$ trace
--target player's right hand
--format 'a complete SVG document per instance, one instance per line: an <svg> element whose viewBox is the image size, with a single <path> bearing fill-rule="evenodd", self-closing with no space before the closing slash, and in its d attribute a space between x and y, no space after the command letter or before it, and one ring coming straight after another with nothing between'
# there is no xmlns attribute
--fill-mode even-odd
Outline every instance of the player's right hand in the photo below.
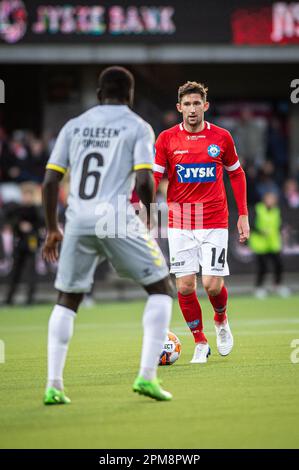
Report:
<svg viewBox="0 0 299 470"><path fill-rule="evenodd" d="M246 242L247 239L248 241L250 234L250 229L247 215L240 215L237 224L237 226L239 234L239 242L242 243Z"/></svg>
<svg viewBox="0 0 299 470"><path fill-rule="evenodd" d="M63 233L58 229L55 230L47 232L46 238L42 249L42 253L43 259L49 262L54 262L58 260L59 253L58 252L58 246L61 241L62 243L63 237Z"/></svg>

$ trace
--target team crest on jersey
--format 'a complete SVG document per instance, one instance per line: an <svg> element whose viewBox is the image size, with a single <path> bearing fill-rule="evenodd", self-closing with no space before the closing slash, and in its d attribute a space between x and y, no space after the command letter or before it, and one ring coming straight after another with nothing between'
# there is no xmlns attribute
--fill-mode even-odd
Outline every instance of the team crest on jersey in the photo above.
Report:
<svg viewBox="0 0 299 470"><path fill-rule="evenodd" d="M176 167L178 182L183 183L203 183L212 182L216 181L216 163L204 163L200 164L194 163L195 164L177 164Z"/></svg>
<svg viewBox="0 0 299 470"><path fill-rule="evenodd" d="M221 150L219 146L215 144L210 144L208 148L208 155L214 158L218 157L221 151Z"/></svg>

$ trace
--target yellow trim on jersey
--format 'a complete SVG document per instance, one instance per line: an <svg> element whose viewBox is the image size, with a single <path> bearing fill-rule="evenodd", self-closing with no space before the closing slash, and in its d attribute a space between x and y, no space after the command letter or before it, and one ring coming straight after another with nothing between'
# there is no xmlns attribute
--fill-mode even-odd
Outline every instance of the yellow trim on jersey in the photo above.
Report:
<svg viewBox="0 0 299 470"><path fill-rule="evenodd" d="M64 168L58 165L53 164L49 163L46 165L46 169L54 170L63 174L65 174L67 170Z"/></svg>
<svg viewBox="0 0 299 470"><path fill-rule="evenodd" d="M153 169L153 164L143 163L144 164L139 164L135 165L133 169L135 170L146 169Z"/></svg>

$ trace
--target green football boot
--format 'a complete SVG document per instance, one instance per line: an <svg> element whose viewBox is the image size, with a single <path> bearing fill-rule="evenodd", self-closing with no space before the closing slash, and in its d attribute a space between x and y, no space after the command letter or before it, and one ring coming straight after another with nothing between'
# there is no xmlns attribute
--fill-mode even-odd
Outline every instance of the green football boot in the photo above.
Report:
<svg viewBox="0 0 299 470"><path fill-rule="evenodd" d="M159 401L170 401L172 398L172 394L166 391L161 388L159 380L157 378L149 381L144 379L140 376L136 378L136 379L133 385L133 391L139 393L140 395L144 395Z"/></svg>
<svg viewBox="0 0 299 470"><path fill-rule="evenodd" d="M70 404L71 400L65 395L64 391L61 391L53 387L49 387L51 388L47 388L47 389L44 396L44 403L45 405L66 404Z"/></svg>

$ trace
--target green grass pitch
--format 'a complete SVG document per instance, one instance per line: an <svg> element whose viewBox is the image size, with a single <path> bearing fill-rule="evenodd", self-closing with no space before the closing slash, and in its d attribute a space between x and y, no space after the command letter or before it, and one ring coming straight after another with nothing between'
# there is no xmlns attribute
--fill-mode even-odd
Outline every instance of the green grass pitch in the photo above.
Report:
<svg viewBox="0 0 299 470"><path fill-rule="evenodd" d="M175 303L171 330L178 335L182 343L182 355L178 362L172 366L158 368L165 388L173 393L174 401L162 404L132 393L131 387L138 369L142 335L141 324L143 301L99 304L91 309L80 309L65 371L65 385L72 402L69 406L46 407L42 405L46 368L46 346L47 324L51 306L37 306L30 308L2 308L0 314L0 338L5 344L6 363L0 365L0 448L7 448L195 448L299 448L299 365L291 362L291 341L299 337L299 297L294 296L286 300L272 297L264 301L258 301L252 298L232 297L229 306L230 322L235 338L235 346L231 355L225 358L219 356L216 349L211 306L206 300L202 301L205 327L213 351L207 365L189 364L193 351L193 340L182 319L177 303Z"/></svg>

